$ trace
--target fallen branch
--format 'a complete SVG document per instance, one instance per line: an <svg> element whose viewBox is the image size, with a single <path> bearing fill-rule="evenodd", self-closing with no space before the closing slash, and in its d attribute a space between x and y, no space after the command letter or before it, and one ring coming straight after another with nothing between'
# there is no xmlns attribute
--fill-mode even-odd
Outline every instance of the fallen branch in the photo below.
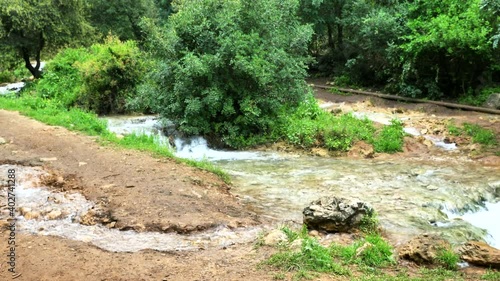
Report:
<svg viewBox="0 0 500 281"><path fill-rule="evenodd" d="M342 88L312 84L312 86L317 88L324 89L335 89L341 92L345 92L350 93L359 94L387 99L401 101L416 103L425 103L438 105L450 108L481 112L500 115L500 110L490 108L486 108L466 105L450 103L446 102L436 101L417 99L399 96L378 93L365 91Z"/></svg>

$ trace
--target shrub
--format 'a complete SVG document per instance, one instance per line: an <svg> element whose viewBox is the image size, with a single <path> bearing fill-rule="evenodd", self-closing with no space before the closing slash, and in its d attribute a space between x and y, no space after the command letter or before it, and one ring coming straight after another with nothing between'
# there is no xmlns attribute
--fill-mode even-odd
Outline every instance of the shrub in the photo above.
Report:
<svg viewBox="0 0 500 281"><path fill-rule="evenodd" d="M245 1L229 1L201 0L199 1L178 1L178 12L170 17L168 28L160 31L147 23L149 39L145 46L154 46L155 52L162 60L158 67L158 72L151 77L153 85L143 87L141 94L149 97L144 99L153 110L177 123L180 131L189 134L214 135L221 136L224 143L233 147L239 147L244 139L257 135L268 134L276 125L275 121L283 105L294 107L303 99L306 89L304 79L306 75L306 65L310 60L306 53L312 31L309 26L301 24L296 15L299 4L296 0L275 1L267 0Z"/></svg>
<svg viewBox="0 0 500 281"><path fill-rule="evenodd" d="M375 138L374 142L375 152L386 152L390 153L400 151L402 151L402 147L404 140L405 133L403 129L403 125L401 121L393 119L390 125L384 126L382 130L379 135Z"/></svg>
<svg viewBox="0 0 500 281"><path fill-rule="evenodd" d="M121 113L126 111L126 100L135 94L135 87L142 80L147 68L147 63L141 57L141 52L133 41L122 42L113 37L109 37L104 44L95 44L88 48L73 49L69 48L58 54L47 66L46 73L36 86L36 91L44 98L54 98L62 102L65 107L78 106L84 109L91 110L99 114L114 113Z"/></svg>

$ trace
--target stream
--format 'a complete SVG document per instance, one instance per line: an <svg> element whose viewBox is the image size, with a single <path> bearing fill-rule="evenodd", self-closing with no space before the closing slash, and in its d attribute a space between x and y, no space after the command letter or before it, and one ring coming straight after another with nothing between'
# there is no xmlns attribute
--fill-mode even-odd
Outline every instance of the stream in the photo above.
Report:
<svg viewBox="0 0 500 281"><path fill-rule="evenodd" d="M500 225L495 222L500 214L500 173L496 167L483 167L447 153L453 147L441 147L444 153L430 159L402 159L392 160L329 158L274 152L246 151L221 151L210 149L203 138L198 137L187 139L175 139L176 156L194 159L207 159L231 174L233 185L232 190L246 206L263 216L274 219L277 223L286 222L302 223L302 210L310 202L322 196L327 195L356 198L371 204L377 212L382 226L389 237L397 244L405 242L415 235L421 233L438 233L457 244L473 239L482 239L496 248L500 248ZM16 192L18 208L43 211L39 219L27 219L23 216L18 216L19 231L41 235L52 235L87 242L109 251L120 252L133 252L145 249L154 249L164 251L194 250L210 247L221 247L253 241L260 231L270 226L230 230L224 226L197 234L185 235L145 232L121 231L98 225L86 226L78 223L79 217L92 207L93 203L77 193L54 193L39 184L39 177L45 173L41 168L16 166L16 173L19 180ZM121 117L106 117L110 131L119 134L142 133L156 136L156 140L163 145L169 145L168 138L163 135L158 117L153 116ZM55 211L62 215L57 219L51 219L48 214ZM4 173L12 165L0 165L0 172ZM439 139L434 144L439 147Z"/></svg>

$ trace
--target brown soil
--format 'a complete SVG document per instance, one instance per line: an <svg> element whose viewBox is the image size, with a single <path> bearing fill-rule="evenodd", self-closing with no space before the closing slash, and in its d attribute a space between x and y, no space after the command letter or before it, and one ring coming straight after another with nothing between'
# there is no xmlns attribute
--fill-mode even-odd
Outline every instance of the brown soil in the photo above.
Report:
<svg viewBox="0 0 500 281"><path fill-rule="evenodd" d="M223 224L233 228L270 223L244 207L231 194L228 186L215 176L168 159L157 159L146 153L97 144L97 138L80 135L59 127L48 126L15 113L0 110L0 136L8 142L0 146L0 163L40 166L51 172L51 176L44 178L45 183L60 191L80 192L88 199L98 204L102 212L90 221L100 223L123 230L175 232L187 235L192 232L201 231ZM188 252L164 252L149 250L132 253L117 253L105 251L90 244L56 237L41 236L17 233L17 271L16 280L272 280L275 272L265 269L258 269L257 264L274 252L269 248L254 249L253 244L241 244L222 249L210 249ZM318 97L328 101L343 102L353 107L367 102L368 98L359 96L338 96L323 92L317 92ZM414 105L388 103L371 98L371 103L381 110L390 110L395 107L402 107L409 111L419 112ZM487 115L466 112L465 120L469 122L476 121L487 125L492 119ZM464 112L451 112L441 108L431 113L431 106L424 113L463 119ZM408 139L406 153L419 153L428 148L413 139ZM0 230L2 245L0 254L6 261L8 231ZM8 266L3 260L0 264L0 280L9 280L13 276L7 271ZM350 280L345 278L320 275L317 280ZM410 273L419 270L411 265L404 265ZM498 122L491 126L498 133ZM314 152L322 155L322 150ZM291 274L287 274L287 279L291 279Z"/></svg>
<svg viewBox="0 0 500 281"><path fill-rule="evenodd" d="M228 192L229 186L213 175L168 159L156 159L145 153L96 144L96 138L81 135L59 127L49 126L22 116L17 113L0 110L0 133L7 143L0 146L0 164L42 165L53 174L44 181L55 189L79 191L88 199L97 203L106 215L96 219L101 223L113 223L115 228L126 230L188 233L222 225L237 227L261 224L257 216L240 205L236 198ZM124 280L242 280L247 274L263 280L267 273L256 271L257 259L252 258L251 245L232 249L177 253L164 253L152 251L133 253L112 253L101 250L89 244L58 238L17 234L17 271L23 274L16 280L90 280ZM2 261L0 269L0 280L10 279L6 264ZM1 257L6 257L7 243L2 243ZM1 241L7 241L9 232L3 230ZM44 162L40 158L54 158L58 159Z"/></svg>

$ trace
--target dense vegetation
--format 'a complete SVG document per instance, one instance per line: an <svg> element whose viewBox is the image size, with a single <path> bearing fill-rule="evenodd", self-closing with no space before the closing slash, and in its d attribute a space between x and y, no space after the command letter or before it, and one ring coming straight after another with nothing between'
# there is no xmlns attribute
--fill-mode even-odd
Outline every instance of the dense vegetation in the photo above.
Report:
<svg viewBox="0 0 500 281"><path fill-rule="evenodd" d="M21 63L38 79L25 93L50 100L68 109L75 107L100 114L140 111L160 114L176 123L179 132L189 135L200 134L229 147L238 148L279 140L303 148L322 147L336 151L347 151L357 140L372 144L377 152L393 152L401 150L404 136L400 122L395 119L391 125L376 129L368 120L359 120L350 115L336 116L322 111L310 96L310 90L304 81L308 75L322 75L330 78L339 86L353 85L385 88L388 92L416 97L456 99L462 102L479 105L500 88L500 4L497 0L445 1L354 0L294 0L272 1L160 0L120 1L80 0L63 1L0 0L0 82L10 82L24 75ZM44 71L40 72L40 61L44 58L50 61Z"/></svg>

